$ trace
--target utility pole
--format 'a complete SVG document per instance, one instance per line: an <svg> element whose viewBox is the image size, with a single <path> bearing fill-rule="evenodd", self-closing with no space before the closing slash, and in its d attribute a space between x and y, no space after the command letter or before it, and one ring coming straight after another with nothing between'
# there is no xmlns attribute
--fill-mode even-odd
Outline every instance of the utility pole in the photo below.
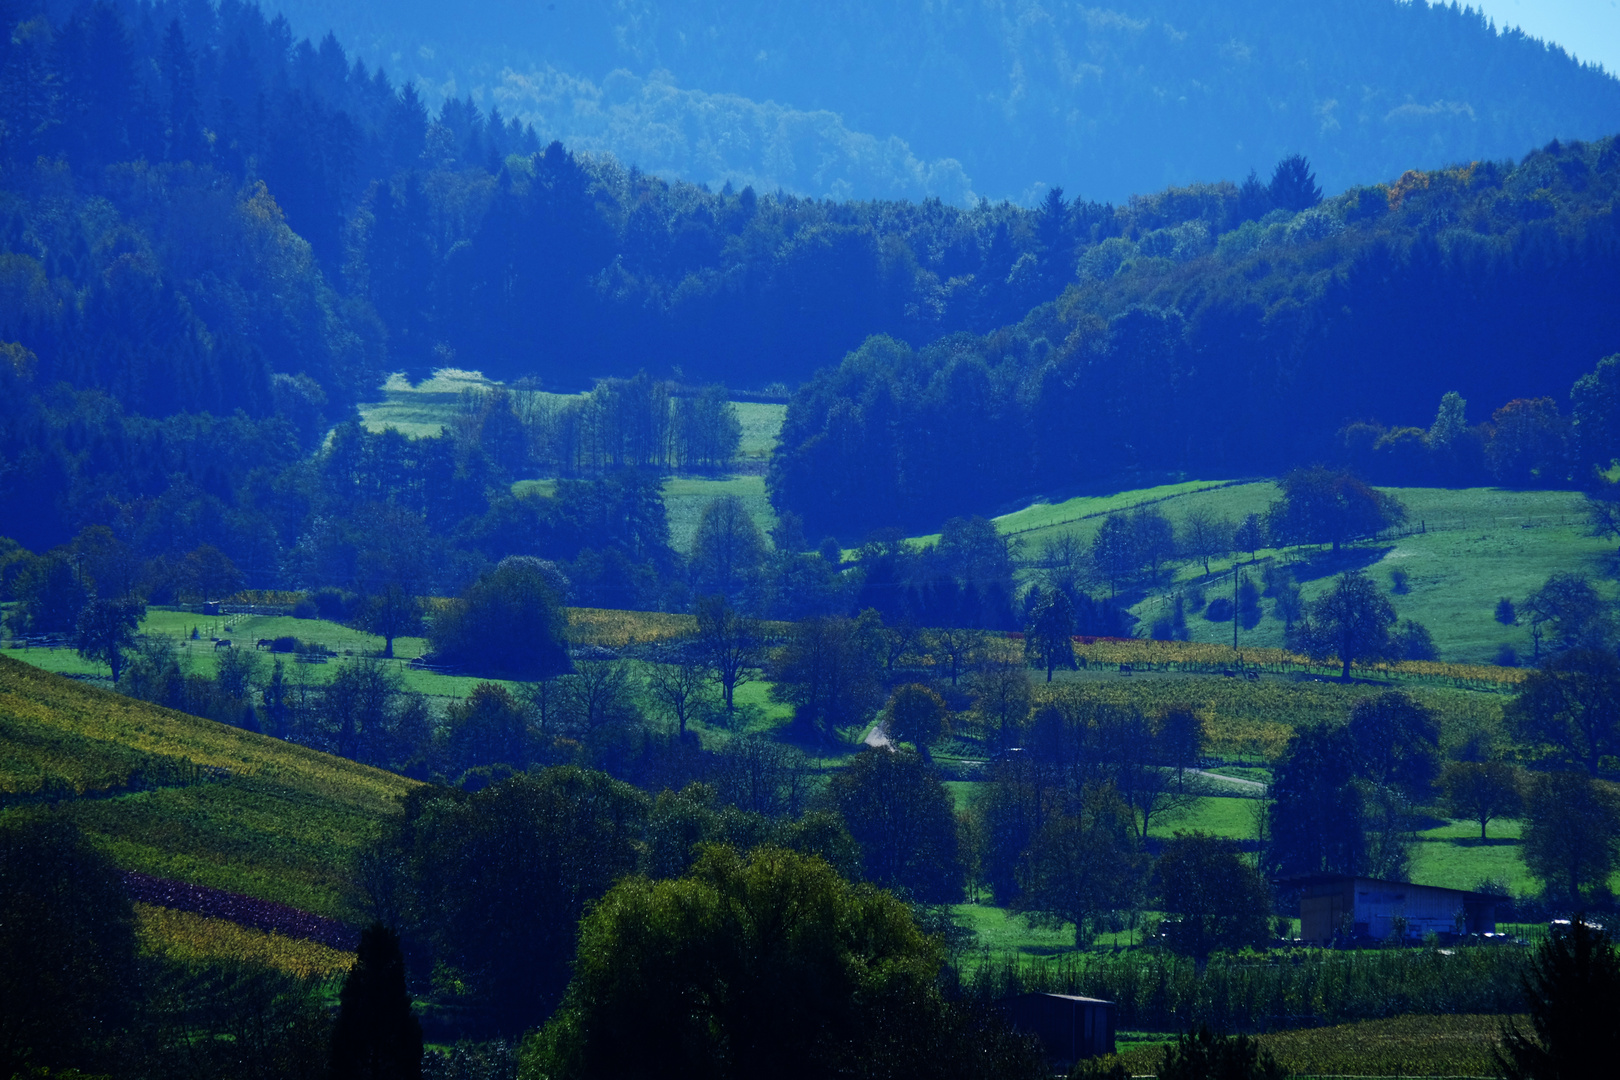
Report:
<svg viewBox="0 0 1620 1080"><path fill-rule="evenodd" d="M1233 622L1233 646L1235 652L1238 647L1239 614L1238 603L1238 560L1234 554L1233 578L1232 618Z"/></svg>

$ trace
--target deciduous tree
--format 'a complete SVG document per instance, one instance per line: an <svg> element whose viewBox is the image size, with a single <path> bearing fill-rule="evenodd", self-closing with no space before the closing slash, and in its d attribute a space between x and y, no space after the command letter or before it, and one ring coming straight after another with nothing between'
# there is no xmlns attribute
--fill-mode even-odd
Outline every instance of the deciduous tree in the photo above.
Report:
<svg viewBox="0 0 1620 1080"><path fill-rule="evenodd" d="M1054 670L1059 666L1070 668L1075 666L1073 638L1075 622L1073 607L1065 593L1054 590L1043 595L1032 613L1026 630L1024 643L1027 661L1036 666L1045 668L1047 682L1051 683Z"/></svg>
<svg viewBox="0 0 1620 1080"><path fill-rule="evenodd" d="M1519 741L1550 762L1575 766L1593 777L1615 766L1605 761L1620 753L1620 661L1606 651L1575 649L1552 658L1539 670L1531 673L1505 711L1505 719Z"/></svg>
<svg viewBox="0 0 1620 1080"><path fill-rule="evenodd" d="M1349 682L1352 663L1387 658L1392 650L1390 632L1395 622L1395 612L1391 603L1364 572L1352 571L1340 575L1332 588L1310 604L1305 618L1294 627L1290 643L1315 660L1324 661L1335 658L1342 666L1341 681Z"/></svg>
<svg viewBox="0 0 1620 1080"><path fill-rule="evenodd" d="M1455 762L1445 767L1440 780L1448 810L1457 817L1478 821L1481 829L1481 841L1486 841L1488 821L1498 817L1511 817L1520 813L1523 807L1523 793L1518 771L1506 762L1493 761L1489 762Z"/></svg>
<svg viewBox="0 0 1620 1080"><path fill-rule="evenodd" d="M1611 786L1581 773L1542 773L1531 782L1526 799L1527 826L1523 835L1523 853L1526 866L1543 881L1550 895L1570 905L1585 905L1591 889L1606 890L1607 879L1620 861L1620 797Z"/></svg>
<svg viewBox="0 0 1620 1080"><path fill-rule="evenodd" d="M146 603L137 599L97 599L90 602L79 614L76 629L76 647L80 657L107 665L115 684L123 671L126 655L135 643L139 626L146 613Z"/></svg>
<svg viewBox="0 0 1620 1080"><path fill-rule="evenodd" d="M1196 958L1202 964L1214 950L1262 946L1269 936L1270 892L1264 877L1244 859L1235 843L1198 832L1178 833L1165 846L1154 867L1158 895L1167 919L1161 926L1172 948Z"/></svg>
<svg viewBox="0 0 1620 1080"><path fill-rule="evenodd" d="M1023 892L1019 905L1037 925L1073 924L1075 948L1082 948L1100 931L1106 917L1117 912L1134 911L1145 893L1149 861L1137 842L1134 813L1109 786L1086 789L1072 811L1050 816L1034 839L1020 865L1018 877Z"/></svg>

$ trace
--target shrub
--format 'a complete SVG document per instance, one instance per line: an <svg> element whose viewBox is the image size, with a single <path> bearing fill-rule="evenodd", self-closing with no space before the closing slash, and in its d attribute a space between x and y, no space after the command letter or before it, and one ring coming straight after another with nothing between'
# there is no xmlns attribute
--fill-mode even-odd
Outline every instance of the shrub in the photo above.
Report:
<svg viewBox="0 0 1620 1080"><path fill-rule="evenodd" d="M293 610L293 618L308 620L317 618L319 613L315 602L308 597L304 597L295 604Z"/></svg>
<svg viewBox="0 0 1620 1080"><path fill-rule="evenodd" d="M1516 649L1512 644L1503 643L1499 648L1493 662L1496 666L1505 667L1519 667L1521 662Z"/></svg>
<svg viewBox="0 0 1620 1080"><path fill-rule="evenodd" d="M1408 572L1400 567L1390 571L1392 593L1403 595L1410 591Z"/></svg>
<svg viewBox="0 0 1620 1080"><path fill-rule="evenodd" d="M279 653L292 653L298 651L299 642L296 637L288 635L275 638L272 642L270 647L272 652Z"/></svg>
<svg viewBox="0 0 1620 1080"><path fill-rule="evenodd" d="M1229 621L1233 616L1233 604L1229 597L1218 597L1208 603L1204 611L1204 617L1207 621L1216 622Z"/></svg>
<svg viewBox="0 0 1620 1080"><path fill-rule="evenodd" d="M1505 625L1513 625L1517 622L1516 608L1510 597L1502 596L1495 606L1495 620Z"/></svg>
<svg viewBox="0 0 1620 1080"><path fill-rule="evenodd" d="M1433 642L1431 634L1422 624L1410 619L1405 619L1397 626L1391 636L1395 651L1399 659L1410 661L1432 661L1438 659L1438 652Z"/></svg>
<svg viewBox="0 0 1620 1080"><path fill-rule="evenodd" d="M320 617L325 620L336 622L347 622L352 616L357 599L354 595L335 588L323 588L312 593L309 598L313 603Z"/></svg>

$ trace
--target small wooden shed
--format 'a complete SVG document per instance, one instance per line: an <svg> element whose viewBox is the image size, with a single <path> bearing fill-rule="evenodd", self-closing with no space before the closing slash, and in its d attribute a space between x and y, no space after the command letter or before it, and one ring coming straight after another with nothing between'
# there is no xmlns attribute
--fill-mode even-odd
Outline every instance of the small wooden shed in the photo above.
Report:
<svg viewBox="0 0 1620 1080"><path fill-rule="evenodd" d="M1050 1061L1055 1065L1069 1065L1081 1059L1115 1053L1115 1003L1090 997L1044 993L1029 993L1001 1000L998 1004L1014 1030L1037 1037Z"/></svg>

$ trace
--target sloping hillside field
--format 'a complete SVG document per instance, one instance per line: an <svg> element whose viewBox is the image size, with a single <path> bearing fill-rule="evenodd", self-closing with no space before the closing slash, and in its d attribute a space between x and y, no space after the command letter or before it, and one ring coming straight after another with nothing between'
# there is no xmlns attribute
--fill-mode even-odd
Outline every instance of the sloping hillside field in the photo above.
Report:
<svg viewBox="0 0 1620 1080"><path fill-rule="evenodd" d="M351 857L380 820L396 812L412 780L272 738L136 701L0 656L0 800L8 808L44 801L56 802L126 870L236 892L334 918L346 917L345 870Z"/></svg>

